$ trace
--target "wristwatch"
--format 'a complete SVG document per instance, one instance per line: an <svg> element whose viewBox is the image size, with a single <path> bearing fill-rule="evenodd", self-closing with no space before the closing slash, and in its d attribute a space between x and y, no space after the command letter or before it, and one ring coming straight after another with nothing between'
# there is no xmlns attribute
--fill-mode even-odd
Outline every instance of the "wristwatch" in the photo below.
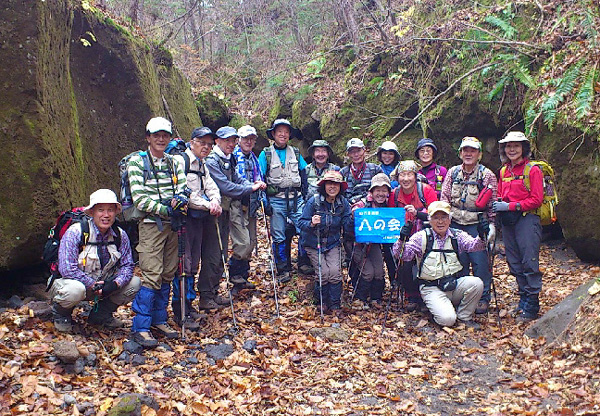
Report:
<svg viewBox="0 0 600 416"><path fill-rule="evenodd" d="M518 201L516 204L516 211L521 211L521 205Z"/></svg>

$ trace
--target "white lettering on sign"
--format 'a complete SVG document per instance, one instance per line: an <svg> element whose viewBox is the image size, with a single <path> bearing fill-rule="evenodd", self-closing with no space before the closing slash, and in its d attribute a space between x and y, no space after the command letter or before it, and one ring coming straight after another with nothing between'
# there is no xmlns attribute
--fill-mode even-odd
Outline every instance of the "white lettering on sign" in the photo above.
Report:
<svg viewBox="0 0 600 416"><path fill-rule="evenodd" d="M377 219L375 222L373 228L374 226L375 230L384 230L385 228L386 223L385 222L383 219Z"/></svg>
<svg viewBox="0 0 600 416"><path fill-rule="evenodd" d="M388 227L390 231L400 231L401 226L400 221L394 218L391 218L388 223Z"/></svg>
<svg viewBox="0 0 600 416"><path fill-rule="evenodd" d="M366 224L368 231L372 231L372 228L370 224L369 223L368 219L364 218L366 219L363 219L359 227L359 231L363 231L363 230Z"/></svg>

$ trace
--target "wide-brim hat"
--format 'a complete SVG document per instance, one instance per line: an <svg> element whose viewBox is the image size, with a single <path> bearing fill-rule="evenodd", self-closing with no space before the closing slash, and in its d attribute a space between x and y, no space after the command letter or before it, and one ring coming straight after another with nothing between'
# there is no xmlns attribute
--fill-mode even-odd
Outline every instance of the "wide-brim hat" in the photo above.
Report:
<svg viewBox="0 0 600 416"><path fill-rule="evenodd" d="M511 131L502 139L497 143L502 144L510 142L522 142L524 141L529 142L528 138L527 138L523 132L513 131Z"/></svg>
<svg viewBox="0 0 600 416"><path fill-rule="evenodd" d="M333 157L333 151L329 144L326 140L319 139L314 141L308 149L308 153L312 158L314 149L318 147L325 147L329 153L329 157Z"/></svg>
<svg viewBox="0 0 600 416"><path fill-rule="evenodd" d="M324 175L322 179L317 184L319 187L324 186L325 182L331 182L340 183L341 187L340 188L340 192L345 192L348 186L340 172L332 170L328 170Z"/></svg>
<svg viewBox="0 0 600 416"><path fill-rule="evenodd" d="M419 159L419 155L418 154L420 149L426 146L430 146L433 150L433 158L435 159L437 156L438 150L432 139L426 138L421 138L417 144L417 147L415 151L415 158Z"/></svg>
<svg viewBox="0 0 600 416"><path fill-rule="evenodd" d="M164 131L172 135L172 123L168 120L162 117L155 117L150 119L146 126L146 132L150 134L156 133L160 131Z"/></svg>
<svg viewBox="0 0 600 416"><path fill-rule="evenodd" d="M427 208L427 209L429 216L433 216L436 212L444 212L444 213L449 215L451 212L451 207L449 203L448 202L440 201L433 201Z"/></svg>
<svg viewBox="0 0 600 416"><path fill-rule="evenodd" d="M377 173L371 180L371 185L369 189L369 193L370 192L376 187L383 186L387 186L391 192L392 188L390 180L388 176L384 173Z"/></svg>
<svg viewBox="0 0 600 416"><path fill-rule="evenodd" d="M273 123L271 128L266 131L267 136L274 141L273 132L278 126L283 125L287 126L290 130L290 138L295 138L300 139L302 138L302 134L300 130L293 127L292 126L289 120L283 118L281 119L276 119Z"/></svg>
<svg viewBox="0 0 600 416"><path fill-rule="evenodd" d="M208 127L198 127L200 128L195 128L192 132L191 137L192 141L194 139L208 136L213 138L213 140L217 138L217 135Z"/></svg>
<svg viewBox="0 0 600 416"><path fill-rule="evenodd" d="M85 214L91 216L93 207L97 204L107 203L110 204L115 204L117 208L117 214L121 213L122 207L118 200L116 194L112 190L108 189L100 189L90 194L90 202L88 206L84 210Z"/></svg>

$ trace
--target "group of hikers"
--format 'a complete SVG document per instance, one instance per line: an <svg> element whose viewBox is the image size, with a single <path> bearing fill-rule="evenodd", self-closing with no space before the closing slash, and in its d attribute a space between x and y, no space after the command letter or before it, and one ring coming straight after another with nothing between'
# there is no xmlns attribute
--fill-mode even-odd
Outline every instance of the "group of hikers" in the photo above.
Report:
<svg viewBox="0 0 600 416"><path fill-rule="evenodd" d="M166 153L173 136L171 121L157 116L146 123L147 150L133 153L125 165L132 206L128 206L111 190L101 189L91 194L85 222L72 225L62 237L58 251L59 276L50 287L54 325L58 331L72 331L72 309L82 300L96 300L87 323L113 328L124 326L113 314L119 306L133 301L132 339L147 349L159 344L155 336L177 338L178 332L169 325L168 305L170 300L175 324L194 331L200 328L201 311L230 307L239 291L256 289L250 278L250 261L257 246L257 216L264 216L270 248L274 288L291 280L292 265L291 248L293 235L298 235L298 273L314 276L314 298L322 313L340 314L342 294L346 286L353 306L363 309L382 305L387 273L392 291L403 289L404 310L429 312L437 324L450 327L459 323L477 328L474 315L488 312L492 274L489 252L496 238L496 224L500 224L510 273L518 280L519 302L513 313L519 323L537 319L542 281L539 266L541 226L536 210L543 203L543 175L539 167L529 165L531 150L529 139L521 132L510 132L498 142L503 166L499 178L481 163L482 143L475 137L463 137L458 152L462 164L447 169L435 163L438 150L433 140L425 137L418 142L413 159L403 159L394 142L384 142L377 150L379 165L368 162L364 142L356 137L347 141L346 151L350 164L342 168L332 163L333 151L326 140L315 140L308 150L309 164L289 140L302 134L285 119L276 119L267 134L272 143L255 156L257 133L253 126L221 127L215 132L206 127L196 128L181 154ZM353 214L357 208L404 207L405 216L398 240L394 244L356 243ZM122 210L136 210L139 220L137 249L141 278L135 276L130 238L115 222ZM228 297L219 294L221 279L228 279ZM348 267L348 285L342 271Z"/></svg>

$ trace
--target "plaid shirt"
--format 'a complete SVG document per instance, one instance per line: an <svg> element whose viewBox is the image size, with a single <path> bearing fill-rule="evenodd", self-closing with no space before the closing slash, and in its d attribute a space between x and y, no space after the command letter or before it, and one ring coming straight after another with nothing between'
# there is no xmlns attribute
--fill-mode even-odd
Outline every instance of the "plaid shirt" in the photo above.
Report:
<svg viewBox="0 0 600 416"><path fill-rule="evenodd" d="M61 239L59 249L58 269L62 277L77 280L84 284L87 289L91 289L97 280L83 272L79 267L78 257L80 253L79 244L81 240L81 229L79 225L73 224L65 233ZM133 275L134 265L129 238L126 233L122 230L120 248L121 258L114 281L119 287L123 287L129 283ZM106 245L98 245L98 254L103 268L110 258ZM91 220L91 224L90 233L95 232L97 241L107 241L109 234L103 236ZM116 235L112 228L108 231L115 239Z"/></svg>
<svg viewBox="0 0 600 416"><path fill-rule="evenodd" d="M444 247L447 237L456 236L457 240L459 253L464 252L473 252L480 251L485 249L485 243L478 237L471 237L468 233L458 230L454 230L448 229L443 237L433 231L434 241L440 249ZM410 261L416 258L421 258L423 254L423 244L426 238L426 230L421 230L410 237L410 239L405 243L401 258L405 261ZM402 240L397 240L392 249L394 257L399 258L402 248Z"/></svg>

